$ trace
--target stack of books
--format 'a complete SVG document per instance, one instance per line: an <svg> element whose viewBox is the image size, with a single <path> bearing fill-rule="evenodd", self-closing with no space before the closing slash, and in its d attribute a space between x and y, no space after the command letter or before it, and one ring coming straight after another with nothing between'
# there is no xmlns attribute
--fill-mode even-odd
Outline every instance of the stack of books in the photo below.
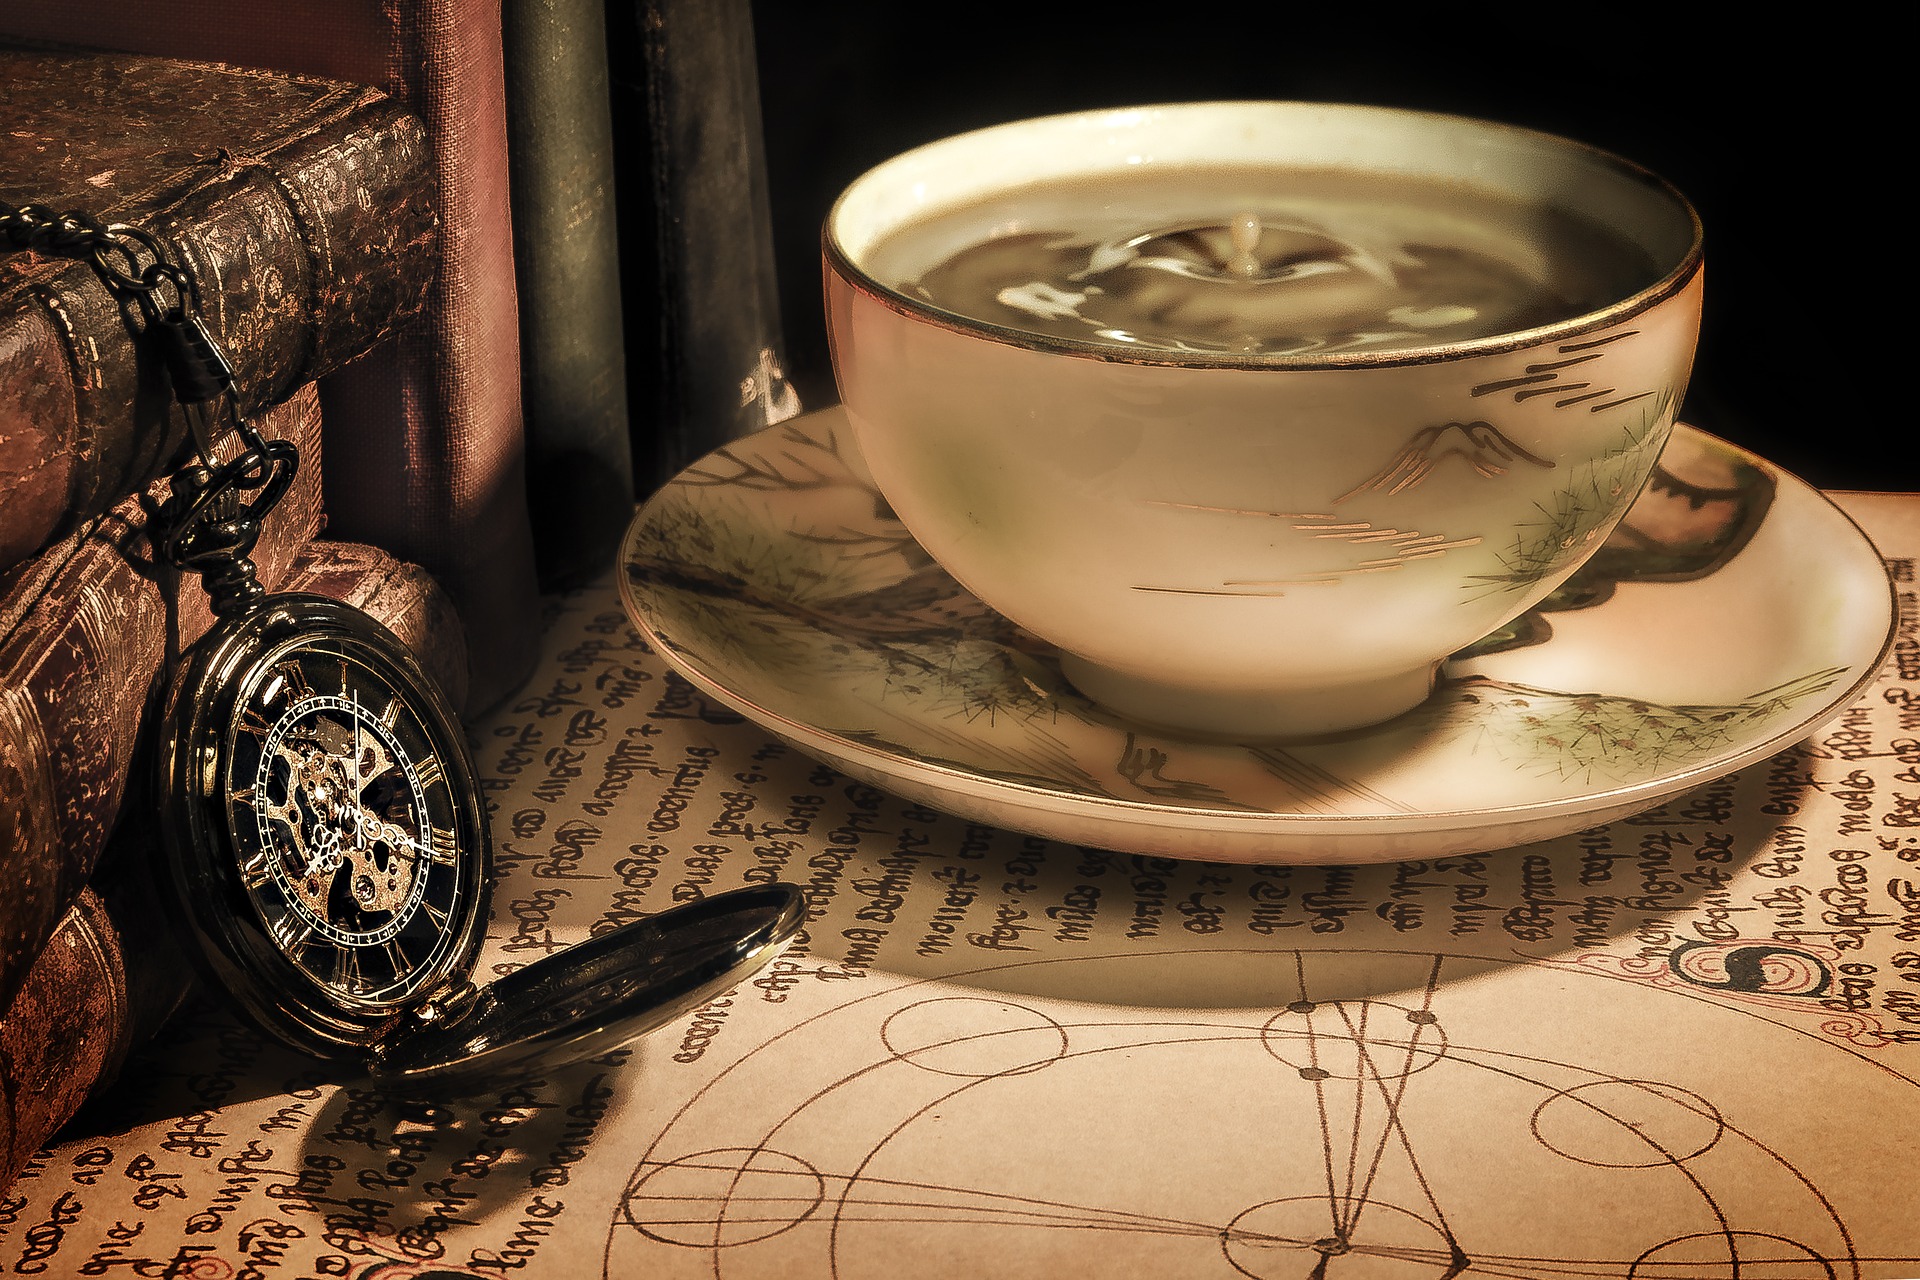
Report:
<svg viewBox="0 0 1920 1280"><path fill-rule="evenodd" d="M158 846L147 788L158 697L170 663L213 623L199 584L155 563L140 495L161 496L165 477L191 455L185 425L155 360L87 260L0 245L0 885L0 1183L2 1187L185 997L192 979L144 873ZM406 345L432 326L445 249L436 160L423 119L384 91L354 83L172 58L0 48L0 199L139 226L173 247L198 278L206 322L234 365L237 405L266 437L294 440L302 462L294 486L266 521L253 557L267 589L321 592L354 603L401 636L460 706L474 685L466 603L420 564L369 544L329 536L335 487L323 462L322 379ZM515 658L483 668L497 686Z"/></svg>

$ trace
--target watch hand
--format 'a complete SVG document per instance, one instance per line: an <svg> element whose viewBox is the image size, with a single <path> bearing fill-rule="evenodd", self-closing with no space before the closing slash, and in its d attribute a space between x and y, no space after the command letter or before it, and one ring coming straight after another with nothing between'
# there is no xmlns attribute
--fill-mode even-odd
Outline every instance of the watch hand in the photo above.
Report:
<svg viewBox="0 0 1920 1280"><path fill-rule="evenodd" d="M403 829L396 824L373 817L364 809L356 806L351 812L355 830L356 848L365 848L363 841L371 828L374 839L405 846L419 853L427 854L431 852L430 846L406 835Z"/></svg>
<svg viewBox="0 0 1920 1280"><path fill-rule="evenodd" d="M353 721L353 748L354 752L353 777L357 797L357 791L364 781L362 773L363 750L361 716L358 700L357 687L351 693L351 705Z"/></svg>

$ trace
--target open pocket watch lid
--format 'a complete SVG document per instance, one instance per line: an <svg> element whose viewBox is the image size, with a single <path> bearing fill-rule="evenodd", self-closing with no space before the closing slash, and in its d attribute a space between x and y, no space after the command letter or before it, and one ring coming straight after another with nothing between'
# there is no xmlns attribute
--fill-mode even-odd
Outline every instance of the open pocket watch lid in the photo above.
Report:
<svg viewBox="0 0 1920 1280"><path fill-rule="evenodd" d="M376 1083L396 1091L462 1095L610 1050L709 1001L762 967L792 938L804 922L804 897L795 885L775 884L732 890L632 922L518 969L479 990L466 1007L441 1022L426 1022L377 1044L368 1071Z"/></svg>

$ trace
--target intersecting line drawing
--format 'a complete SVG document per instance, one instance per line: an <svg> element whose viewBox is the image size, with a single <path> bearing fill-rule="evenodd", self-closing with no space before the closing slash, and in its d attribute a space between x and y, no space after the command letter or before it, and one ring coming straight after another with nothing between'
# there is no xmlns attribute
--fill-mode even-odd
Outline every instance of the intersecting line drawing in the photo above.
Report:
<svg viewBox="0 0 1920 1280"><path fill-rule="evenodd" d="M1886 1191L1879 1135L1920 1115L1920 1090L1867 1053L1827 1040L1762 1005L1751 1010L1560 963L1419 951L1190 949L1018 962L894 985L797 1022L726 1069L688 1101L637 1163L608 1233L607 1274L696 1275L732 1280L801 1272L844 1280L876 1280L909 1256L929 1275L1129 1274L1289 1280L1456 1280L1460 1277L1617 1277L1627 1280L1862 1278L1897 1260L1855 1241L1848 1219ZM1851 1087L1811 1124L1805 1101L1782 1096L1764 1064L1811 1052L1838 1054L1830 1069Z"/></svg>

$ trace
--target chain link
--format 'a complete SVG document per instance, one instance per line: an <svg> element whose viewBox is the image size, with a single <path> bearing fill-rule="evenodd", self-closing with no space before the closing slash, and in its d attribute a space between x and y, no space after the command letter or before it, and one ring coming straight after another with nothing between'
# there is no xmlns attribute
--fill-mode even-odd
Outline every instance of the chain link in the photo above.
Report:
<svg viewBox="0 0 1920 1280"><path fill-rule="evenodd" d="M14 205L0 198L0 238L15 248L89 261L114 297L138 307L144 328L166 362L176 397L184 406L207 402L232 391L232 370L201 319L198 288L191 270L169 259L160 238L141 228L126 223L108 223L81 211L59 212L41 204Z"/></svg>
<svg viewBox="0 0 1920 1280"><path fill-rule="evenodd" d="M16 206L0 198L0 232L13 248L31 250L55 256L87 258L118 298L140 300L144 312L150 304L162 311L178 308L197 312L199 301L191 275L166 260L165 252L157 237L139 227L123 223L107 223L82 211L59 212L45 205L29 204ZM171 288L172 298L165 302L155 297L163 283Z"/></svg>
<svg viewBox="0 0 1920 1280"><path fill-rule="evenodd" d="M189 418L199 459L171 476L171 495L161 503L142 498L150 519L149 539L167 562L201 575L217 614L244 612L262 593L249 558L261 520L289 487L299 461L292 441L263 439L237 410L231 364L202 321L197 283L189 267L170 259L163 241L148 231L125 223L109 223L80 211L60 212L40 204L15 205L0 198L0 241L16 249L88 261L115 298L132 305L142 316L134 337L154 344L165 363L176 398ZM219 463L212 457L214 434L211 411L217 401L243 448L230 462Z"/></svg>

